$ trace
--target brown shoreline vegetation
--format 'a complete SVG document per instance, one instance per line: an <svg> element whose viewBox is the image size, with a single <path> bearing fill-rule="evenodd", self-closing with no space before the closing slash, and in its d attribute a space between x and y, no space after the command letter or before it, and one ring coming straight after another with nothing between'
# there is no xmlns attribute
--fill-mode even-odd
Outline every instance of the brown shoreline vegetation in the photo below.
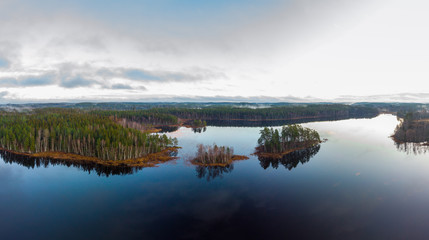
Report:
<svg viewBox="0 0 429 240"><path fill-rule="evenodd" d="M202 163L191 160L190 161L191 164L196 166L213 167L217 166L218 167L226 167L230 165L236 161L245 160L249 159L250 158L244 155L233 155L231 159L225 163Z"/></svg>
<svg viewBox="0 0 429 240"><path fill-rule="evenodd" d="M119 160L104 160L94 157L86 156L70 153L59 152L51 151L35 153L31 154L27 153L22 153L2 148L0 150L3 151L18 155L30 157L45 158L53 159L58 160L64 160L77 163L79 162L84 163L93 163L105 166L118 167L116 166L137 167L154 167L158 164L167 162L173 160L177 159L177 157L172 157L170 153L175 152L181 147L169 147L159 152L152 153L142 157L133 159Z"/></svg>

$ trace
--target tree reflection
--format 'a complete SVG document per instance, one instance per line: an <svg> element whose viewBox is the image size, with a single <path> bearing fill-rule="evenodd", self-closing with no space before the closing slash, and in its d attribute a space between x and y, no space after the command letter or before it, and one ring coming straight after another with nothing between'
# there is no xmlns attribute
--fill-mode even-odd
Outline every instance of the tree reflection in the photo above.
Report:
<svg viewBox="0 0 429 240"><path fill-rule="evenodd" d="M233 164L231 164L224 167L220 166L198 166L196 167L197 177L201 179L204 178L208 181L210 181L218 177L222 177L224 175L223 174L232 172L232 171L234 168Z"/></svg>
<svg viewBox="0 0 429 240"><path fill-rule="evenodd" d="M180 128L177 126L157 126L159 127L155 127L161 129L159 133L169 133L177 131Z"/></svg>
<svg viewBox="0 0 429 240"><path fill-rule="evenodd" d="M195 127L191 129L193 130L192 131L195 133L201 133L206 131L206 127Z"/></svg>
<svg viewBox="0 0 429 240"><path fill-rule="evenodd" d="M402 143L394 142L395 145L398 150L407 154L412 154L417 155L424 154L428 152L429 152L429 145L421 143L417 143L409 142Z"/></svg>
<svg viewBox="0 0 429 240"><path fill-rule="evenodd" d="M10 164L15 163L25 167L34 169L35 168L44 167L46 168L51 165L53 166L60 165L70 167L74 167L82 170L89 173L95 172L99 176L122 175L132 174L144 168L142 167L116 166L107 166L91 162L87 162L68 160L32 157L14 154L6 151L0 151L0 155L4 162Z"/></svg>
<svg viewBox="0 0 429 240"><path fill-rule="evenodd" d="M293 170L292 169L297 167L299 163L303 164L307 162L320 151L320 144L306 149L298 150L285 155L281 158L272 158L258 157L258 159L262 168L266 169L270 167L271 164L272 168L273 168L277 169L280 163L282 165L289 170Z"/></svg>
<svg viewBox="0 0 429 240"><path fill-rule="evenodd" d="M371 118L375 117L379 114L371 113L366 114L362 114L350 116L346 116L340 117L342 116L332 117L324 117L304 118L300 119L280 120L254 120L250 121L242 120L206 120L208 126L229 127L263 127L278 126L294 124L325 121L333 121L344 120L354 118L356 119Z"/></svg>

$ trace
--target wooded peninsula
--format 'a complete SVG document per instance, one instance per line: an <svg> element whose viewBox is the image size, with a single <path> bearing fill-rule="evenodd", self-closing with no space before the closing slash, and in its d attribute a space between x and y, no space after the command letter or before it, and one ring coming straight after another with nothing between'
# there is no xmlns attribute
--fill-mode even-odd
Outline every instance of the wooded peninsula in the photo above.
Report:
<svg viewBox="0 0 429 240"><path fill-rule="evenodd" d="M398 118L400 118L400 124L396 127L395 132L392 137L396 142L401 143L429 143L429 112L425 111L420 111L417 112L398 113Z"/></svg>
<svg viewBox="0 0 429 240"><path fill-rule="evenodd" d="M143 163L146 158L152 154L166 152L177 144L177 139L168 138L166 135L150 134L131 128L124 127L114 121L113 119L106 116L93 114L71 109L38 109L33 111L21 113L13 112L2 113L0 120L0 147L5 150L33 156L67 158L101 162L110 163L110 161L115 161L121 163L137 164L139 162ZM136 160L131 162L123 162L132 159Z"/></svg>

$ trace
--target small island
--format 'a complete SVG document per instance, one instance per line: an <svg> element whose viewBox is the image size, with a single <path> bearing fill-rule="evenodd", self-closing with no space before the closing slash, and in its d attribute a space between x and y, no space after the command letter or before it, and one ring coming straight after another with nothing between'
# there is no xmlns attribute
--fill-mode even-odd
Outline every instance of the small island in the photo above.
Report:
<svg viewBox="0 0 429 240"><path fill-rule="evenodd" d="M322 143L320 136L318 132L312 129L303 127L300 125L295 124L283 126L281 130L266 127L260 131L260 137L258 140L258 145L254 154L260 157L267 158L282 158L283 156L292 152L309 148L316 146Z"/></svg>
<svg viewBox="0 0 429 240"><path fill-rule="evenodd" d="M190 161L191 164L201 166L216 166L225 167L229 165L235 161L248 159L248 156L238 155L234 155L234 151L232 147L218 146L214 143L213 146L199 144L196 149L198 149L196 154Z"/></svg>

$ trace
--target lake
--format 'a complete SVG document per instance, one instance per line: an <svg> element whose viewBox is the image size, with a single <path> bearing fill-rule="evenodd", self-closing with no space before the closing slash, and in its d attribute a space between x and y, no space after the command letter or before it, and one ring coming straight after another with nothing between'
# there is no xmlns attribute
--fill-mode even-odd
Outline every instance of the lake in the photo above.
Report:
<svg viewBox="0 0 429 240"><path fill-rule="evenodd" d="M394 115L381 115L372 119L355 119L325 122L304 123L303 126L315 129L328 141L310 153L279 161L261 160L252 155L262 127L209 127L200 133L184 128L167 134L178 138L181 148L178 153L178 159L154 168L108 170L89 166L82 167L40 160L17 159L4 155L0 161L0 230L2 239L245 239L321 239L428 239L429 232L429 155L397 148L390 137L398 123ZM186 161L196 153L196 145L202 143L232 146L236 154L250 156L249 160L239 161L226 168L205 168L192 166Z"/></svg>

